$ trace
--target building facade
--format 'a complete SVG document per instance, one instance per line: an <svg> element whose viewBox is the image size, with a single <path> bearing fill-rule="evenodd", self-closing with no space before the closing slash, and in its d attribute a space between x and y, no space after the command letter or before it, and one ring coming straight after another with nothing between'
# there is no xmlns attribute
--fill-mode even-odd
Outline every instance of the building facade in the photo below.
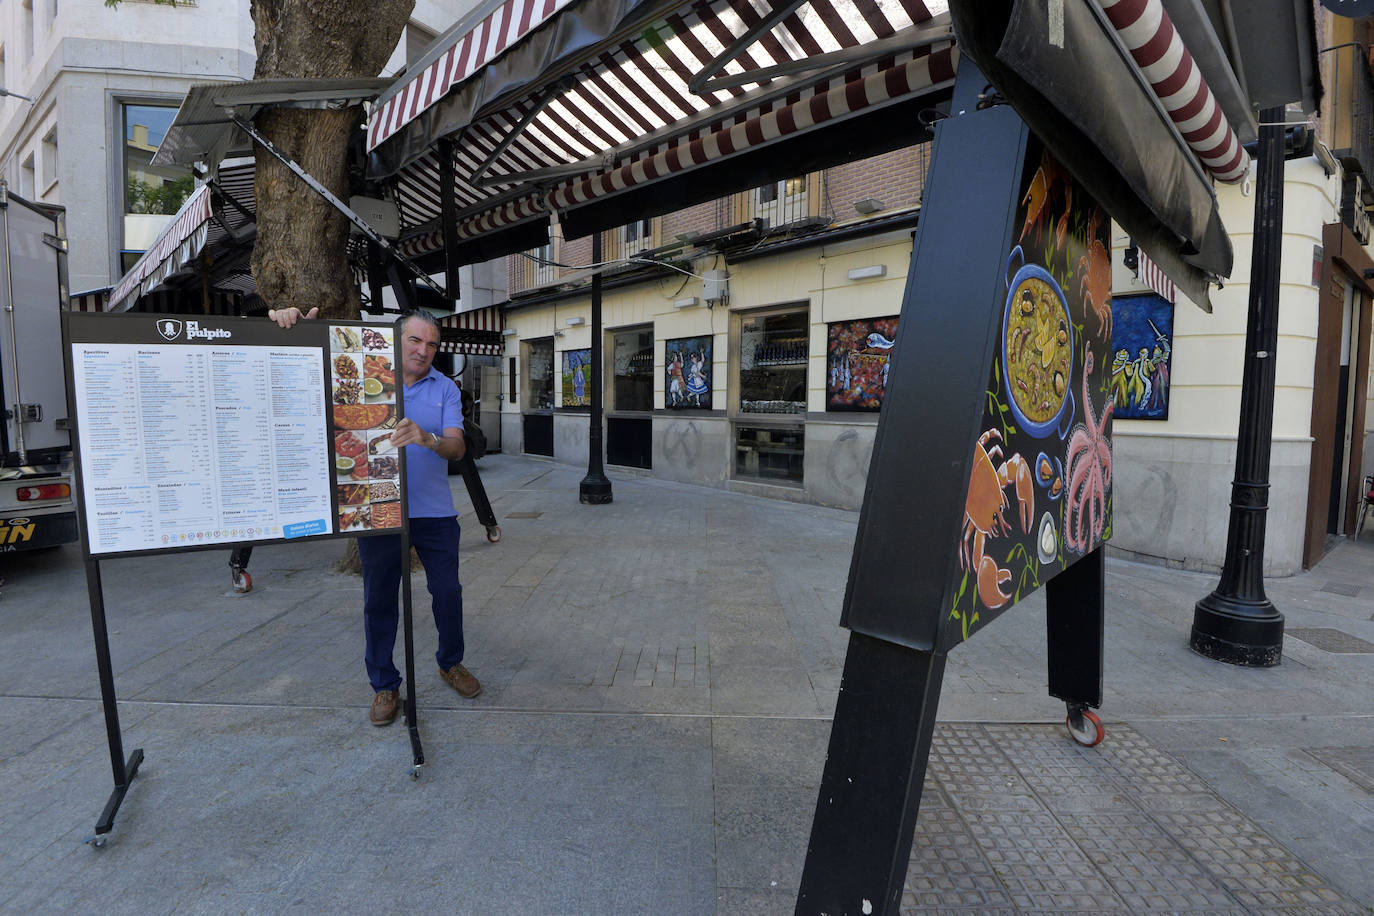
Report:
<svg viewBox="0 0 1374 916"><path fill-rule="evenodd" d="M73 292L109 288L163 230L194 187L194 178L187 169L150 169L148 164L188 89L196 83L250 79L255 67L254 27L247 4L215 0L178 0L176 5L126 0L112 8L97 0L0 0L0 87L12 94L0 97L0 176L23 198L65 206L69 239L69 284ZM383 74L397 73L470 5L469 0L422 0Z"/></svg>
<svg viewBox="0 0 1374 916"><path fill-rule="evenodd" d="M604 233L603 363L606 459L610 469L852 509L861 505L885 376L886 345L899 322L921 319L900 313L929 150L915 147L797 178ZM1374 166L1374 92L1366 24L1317 11L1325 98L1320 115L1292 130L1286 167L1280 302L1265 572L1284 576L1320 560L1330 537L1354 533L1374 458L1374 411L1369 410L1371 268L1368 170ZM1221 214L1235 250L1235 268L1207 314L1185 299L1166 304L1121 257L1131 240L1115 231L1113 291L1125 322L1148 300L1169 319L1142 351L1118 349L1122 384L1114 426L1115 467L1112 548L1125 555L1188 568L1214 571L1224 562L1242 390L1255 203L1251 182L1216 187ZM562 240L556 234L547 247L510 258L501 430L504 447L580 465L588 461L591 319L586 267L593 261L589 239ZM1152 391L1151 412L1134 411L1125 386L1136 366L1142 396ZM621 261L643 249L656 261L677 259L670 270Z"/></svg>

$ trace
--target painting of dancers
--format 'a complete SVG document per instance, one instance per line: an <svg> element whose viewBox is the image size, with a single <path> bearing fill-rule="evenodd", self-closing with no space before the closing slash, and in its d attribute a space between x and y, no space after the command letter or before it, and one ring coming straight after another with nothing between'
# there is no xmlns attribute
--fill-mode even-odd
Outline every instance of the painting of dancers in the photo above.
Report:
<svg viewBox="0 0 1374 916"><path fill-rule="evenodd" d="M1113 297L1114 334L1113 339L1114 354L1110 369L1110 389L1117 419L1168 420L1173 320L1173 305L1156 294Z"/></svg>
<svg viewBox="0 0 1374 916"><path fill-rule="evenodd" d="M711 409L711 374L712 338L708 336L665 340L665 409Z"/></svg>

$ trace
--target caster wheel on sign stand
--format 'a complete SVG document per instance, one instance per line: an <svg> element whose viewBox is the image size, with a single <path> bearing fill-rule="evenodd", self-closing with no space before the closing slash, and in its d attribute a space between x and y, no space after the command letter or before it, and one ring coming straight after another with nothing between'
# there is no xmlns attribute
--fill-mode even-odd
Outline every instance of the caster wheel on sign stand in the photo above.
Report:
<svg viewBox="0 0 1374 916"><path fill-rule="evenodd" d="M421 767L420 765L415 765L408 771L412 779L418 780L420 775Z"/></svg>
<svg viewBox="0 0 1374 916"><path fill-rule="evenodd" d="M232 573L232 582L234 591L241 594L252 591L252 576L245 570L234 570Z"/></svg>
<svg viewBox="0 0 1374 916"><path fill-rule="evenodd" d="M486 530L486 534L487 538L490 543L498 543L501 539L501 531L499 526L489 526Z"/></svg>
<svg viewBox="0 0 1374 916"><path fill-rule="evenodd" d="M1069 705L1066 720L1066 725L1069 732L1074 741L1086 747L1093 747L1101 743L1105 736L1105 730L1099 716L1089 709Z"/></svg>
<svg viewBox="0 0 1374 916"><path fill-rule="evenodd" d="M102 848L106 845L108 834L97 834L86 838L83 842L88 845L94 848Z"/></svg>

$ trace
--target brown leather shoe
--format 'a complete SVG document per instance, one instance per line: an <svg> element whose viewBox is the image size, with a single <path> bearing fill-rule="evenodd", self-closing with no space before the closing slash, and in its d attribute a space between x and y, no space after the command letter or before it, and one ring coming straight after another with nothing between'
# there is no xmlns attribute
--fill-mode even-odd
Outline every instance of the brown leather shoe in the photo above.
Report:
<svg viewBox="0 0 1374 916"><path fill-rule="evenodd" d="M447 670L440 669L441 677L464 698L472 698L481 693L481 685L475 676L460 663Z"/></svg>
<svg viewBox="0 0 1374 916"><path fill-rule="evenodd" d="M399 692L395 690L383 690L376 693L370 708L369 719L374 726L385 726L391 724L396 718L399 707Z"/></svg>

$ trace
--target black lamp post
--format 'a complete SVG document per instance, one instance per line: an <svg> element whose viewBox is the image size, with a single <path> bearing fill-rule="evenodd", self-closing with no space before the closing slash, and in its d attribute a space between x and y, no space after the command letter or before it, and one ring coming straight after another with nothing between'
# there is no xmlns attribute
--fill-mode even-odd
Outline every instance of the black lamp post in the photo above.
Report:
<svg viewBox="0 0 1374 916"><path fill-rule="evenodd" d="M591 284L592 333L591 352L591 397L588 470L579 487L579 502L589 504L607 504L613 501L612 484L603 471L602 398L603 392L602 297L602 276L600 268L602 257L601 232L594 232L592 236L592 257L594 268Z"/></svg>
<svg viewBox="0 0 1374 916"><path fill-rule="evenodd" d="M1227 546L1219 586L1196 604L1189 646L1207 657L1241 666L1264 667L1277 665L1281 659L1284 619L1263 592L1263 567L1272 434L1283 206L1284 108L1265 108L1260 115L1256 199L1249 308L1235 475L1233 482Z"/></svg>

